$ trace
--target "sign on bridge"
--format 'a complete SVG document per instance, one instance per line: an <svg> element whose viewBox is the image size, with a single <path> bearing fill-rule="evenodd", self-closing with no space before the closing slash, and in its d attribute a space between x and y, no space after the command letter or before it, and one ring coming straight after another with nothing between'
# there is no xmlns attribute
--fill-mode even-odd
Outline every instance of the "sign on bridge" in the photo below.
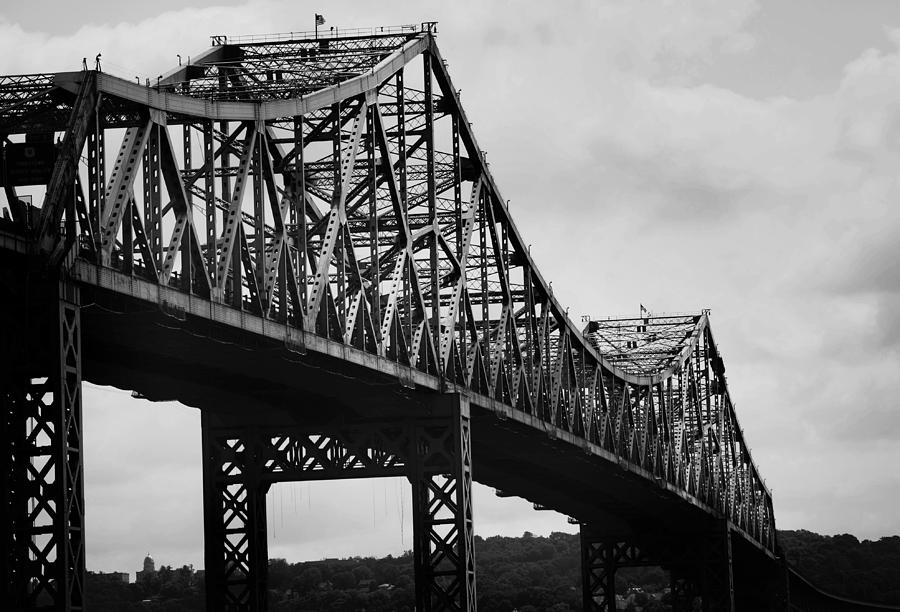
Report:
<svg viewBox="0 0 900 612"><path fill-rule="evenodd" d="M0 181L3 185L12 186L45 185L49 183L56 157L56 146L51 142L27 142L23 143L10 143L5 146L4 166Z"/></svg>

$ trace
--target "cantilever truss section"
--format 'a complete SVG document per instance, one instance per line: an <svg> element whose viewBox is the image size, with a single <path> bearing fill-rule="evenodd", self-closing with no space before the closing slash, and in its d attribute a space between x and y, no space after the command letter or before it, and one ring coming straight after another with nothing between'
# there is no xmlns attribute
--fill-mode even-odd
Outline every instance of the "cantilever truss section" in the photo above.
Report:
<svg viewBox="0 0 900 612"><path fill-rule="evenodd" d="M141 84L94 71L0 78L0 128L6 147L41 134L60 145L36 224L13 184L3 191L12 216L2 223L34 233L51 261L74 271L82 264L208 300L333 342L433 376L433 387L459 391L525 413L633 464L639 473L730 519L735 527L766 549L775 549L772 499L752 462L725 389L724 372L704 315L690 323L691 340L647 370L631 368L639 358L586 340L539 272L488 168L429 24L377 33L315 39L299 36L260 41L218 38L211 49L154 84Z"/></svg>
<svg viewBox="0 0 900 612"><path fill-rule="evenodd" d="M691 494L722 510L729 519L758 538L766 537L755 531L756 519L746 514L758 507L755 499L766 498L769 494L759 483L760 477L750 454L727 387L724 362L714 342L707 311L695 314L593 320L585 327L584 336L602 355L624 372L648 381L646 385L635 385L628 381L614 381L603 390L615 397L641 397L643 401L625 400L618 411L608 412L600 427L600 439L610 439L618 455L634 456L634 461L646 467L661 460L664 472L675 471L675 481ZM742 497L748 494L753 498L748 505Z"/></svg>
<svg viewBox="0 0 900 612"><path fill-rule="evenodd" d="M614 365L630 374L638 376L651 376L675 367L684 362L684 352L689 349L694 337L703 331L697 327L706 311L702 313L655 316L648 315L638 318L613 318L592 320L582 332L595 349Z"/></svg>

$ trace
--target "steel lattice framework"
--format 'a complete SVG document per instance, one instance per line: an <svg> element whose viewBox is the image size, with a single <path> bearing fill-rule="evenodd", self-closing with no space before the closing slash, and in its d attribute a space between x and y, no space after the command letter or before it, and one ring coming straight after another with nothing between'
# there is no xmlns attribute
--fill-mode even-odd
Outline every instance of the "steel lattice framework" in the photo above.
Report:
<svg viewBox="0 0 900 612"><path fill-rule="evenodd" d="M23 204L10 180L4 188L11 216L1 222L2 248L59 271L63 286L90 286L152 304L179 321L206 321L282 342L292 353L327 355L396 379L404 388L453 394L455 405L439 423L415 422L406 429L383 423L363 427L246 429L204 417L205 505L207 531L220 535L207 545L208 574L225 585L214 608L264 610L265 518L265 488L278 480L406 474L413 484L417 522L417 602L431 610L475 609L472 547L470 403L569 443L571 450L614 463L727 525L727 529L771 557L776 551L772 498L750 456L727 389L724 365L711 333L707 314L590 321L584 333L571 321L534 262L493 179L436 43L433 23L332 36L214 37L212 48L154 83L136 83L97 71L0 77L0 132L8 148L22 136L58 143L41 207ZM4 387L6 427L22 433L20 404L61 451L50 456L58 475L53 506L37 503L61 528L49 535L54 552L31 551L45 566L26 564L19 527L11 532L5 568L29 567L28 589L56 600L65 583L67 609L80 609L83 559L80 461L80 381L69 371L78 357L77 310L60 307L61 369L48 366L54 404L42 401L38 387ZM21 440L3 464L11 482L39 488L46 471L33 471L28 440ZM586 539L586 564L629 554L620 542L597 548ZM21 496L11 496L12 520L32 525ZM64 416L40 415L50 404ZM32 381L25 372L7 378Z"/></svg>

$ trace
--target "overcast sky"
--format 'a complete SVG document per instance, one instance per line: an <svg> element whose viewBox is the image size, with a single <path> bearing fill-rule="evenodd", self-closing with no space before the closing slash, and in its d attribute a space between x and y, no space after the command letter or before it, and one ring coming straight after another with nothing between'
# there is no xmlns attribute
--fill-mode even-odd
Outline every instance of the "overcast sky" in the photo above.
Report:
<svg viewBox="0 0 900 612"><path fill-rule="evenodd" d="M128 78L153 77L208 46L208 35L311 30L315 11L326 14L327 26L357 27L439 20L438 43L499 184L542 272L573 317L636 314L640 302L656 312L710 309L713 330L726 362L730 390L754 457L773 492L778 527L871 538L900 533L900 414L895 399L900 393L900 209L897 205L900 156L900 3L893 0L518 2L218 2L119 3L114 10L98 0L61 3L30 0L0 7L0 73L79 70L82 58L102 52L105 70ZM148 551L162 564L203 566L199 413L186 407L133 400L123 391L86 385L84 396L88 568L134 572ZM270 497L270 554L291 560L400 551L412 547L407 486L398 480L277 486ZM562 518L478 488L475 500L476 533L487 535L571 529Z"/></svg>

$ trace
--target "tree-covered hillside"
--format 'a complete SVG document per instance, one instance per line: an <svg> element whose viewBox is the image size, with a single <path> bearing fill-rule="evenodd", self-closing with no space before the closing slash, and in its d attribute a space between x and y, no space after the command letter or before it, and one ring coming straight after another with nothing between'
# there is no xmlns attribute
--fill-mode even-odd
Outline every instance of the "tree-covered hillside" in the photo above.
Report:
<svg viewBox="0 0 900 612"><path fill-rule="evenodd" d="M543 538L526 532L522 537L476 537L477 588L480 612L533 612L544 611L561 612L581 610L579 536L559 532ZM414 587L412 557L408 554L399 557L334 559L294 563L279 558L269 561L270 609L274 612L317 611L321 610L381 612L410 611L414 608ZM856 599L900 605L900 536L861 542L851 535L823 536L807 531L779 531L779 540L791 563L816 585L831 593ZM126 584L109 576L90 574L87 581L88 603L93 612L140 610L162 612L202 611L203 607L203 575L186 566L176 570L165 566L141 584ZM624 609L657 612L668 610L668 575L658 568L638 568L617 572L617 592L624 595Z"/></svg>
<svg viewBox="0 0 900 612"><path fill-rule="evenodd" d="M876 541L865 540L861 542L851 534L824 536L804 530L779 532L778 539L790 563L806 578L818 587L830 593L854 599L876 603L887 603L900 605L900 536L883 537Z"/></svg>

